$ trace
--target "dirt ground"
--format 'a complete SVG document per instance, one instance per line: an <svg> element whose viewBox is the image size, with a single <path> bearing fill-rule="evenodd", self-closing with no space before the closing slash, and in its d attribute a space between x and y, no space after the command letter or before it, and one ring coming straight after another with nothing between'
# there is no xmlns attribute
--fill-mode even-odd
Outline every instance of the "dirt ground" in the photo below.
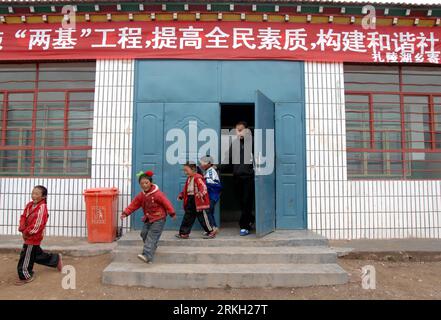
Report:
<svg viewBox="0 0 441 320"><path fill-rule="evenodd" d="M0 254L0 299L149 299L294 299L441 299L441 262L400 262L340 259L339 263L350 275L350 281L347 285L285 289L238 289L174 290L152 289L147 288L110 286L101 284L101 272L110 261L110 255L104 255L93 257L64 257L64 263L75 266L77 277L76 290L66 290L61 287L63 274L57 272L53 269L40 266L35 267L36 277L35 281L22 287L18 287L14 285L18 255L13 253ZM361 288L361 268L366 265L373 265L376 269L376 290L366 290Z"/></svg>

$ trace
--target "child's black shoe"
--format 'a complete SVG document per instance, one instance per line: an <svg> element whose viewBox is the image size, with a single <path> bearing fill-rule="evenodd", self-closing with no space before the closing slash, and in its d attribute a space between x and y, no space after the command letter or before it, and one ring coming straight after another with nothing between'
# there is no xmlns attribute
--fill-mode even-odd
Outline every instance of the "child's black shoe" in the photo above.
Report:
<svg viewBox="0 0 441 320"><path fill-rule="evenodd" d="M15 283L16 286L21 286L31 282L35 280L35 275L34 275L29 278L24 280L18 279Z"/></svg>
<svg viewBox="0 0 441 320"><path fill-rule="evenodd" d="M216 237L216 232L212 231L212 232L208 233L202 237L205 239L212 239Z"/></svg>

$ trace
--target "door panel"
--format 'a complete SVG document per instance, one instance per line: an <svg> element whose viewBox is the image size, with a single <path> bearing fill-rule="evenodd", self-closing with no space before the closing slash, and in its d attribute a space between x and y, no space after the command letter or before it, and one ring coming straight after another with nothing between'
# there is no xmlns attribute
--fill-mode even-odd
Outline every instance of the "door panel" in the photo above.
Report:
<svg viewBox="0 0 441 320"><path fill-rule="evenodd" d="M154 181L160 188L162 187L163 151L163 140L164 103L138 103L136 106L135 134L134 149L133 153L134 159L134 164L132 172L132 198L141 191L135 174L141 171L152 170L154 173ZM139 208L132 216L132 226L136 229L142 228L142 220L143 212Z"/></svg>
<svg viewBox="0 0 441 320"><path fill-rule="evenodd" d="M275 175L274 156L271 157L267 149L267 145L274 145L274 128L275 124L274 103L259 91L256 91L255 106L255 123L254 146L255 170L255 203L256 225L256 233L259 238L275 230L275 180ZM267 157L266 161L271 161L274 169L270 172L266 172L265 165L260 164L262 157ZM257 147L256 130L261 128L262 132L263 141L261 150ZM273 131L272 137L268 129Z"/></svg>
<svg viewBox="0 0 441 320"><path fill-rule="evenodd" d="M181 129L185 134L185 150L177 151L181 163L170 163L167 160L167 150L176 142L177 138L171 141L166 141L164 145L164 169L163 190L172 202L177 212L177 222L168 220L166 224L166 229L178 229L184 213L182 201L176 200L178 193L183 189L186 178L182 170L182 164L188 160L197 161L205 154L199 154L199 148L207 142L205 141L199 141L191 148L191 142L198 138L195 136L190 136L190 122L195 120L197 127L197 135L204 129L210 128L214 130L217 136L219 136L220 128L220 105L217 103L167 103L163 106L165 111L164 140L169 131L175 129ZM219 209L216 212L216 218L219 222ZM195 223L195 230L199 224Z"/></svg>
<svg viewBox="0 0 441 320"><path fill-rule="evenodd" d="M276 128L276 165L277 169L276 174L276 205L277 209L276 220L277 229L302 229L306 228L306 212L305 203L306 199L305 190L306 173L305 172L305 140L304 136L305 132L303 117L303 104L299 103L277 103L275 108Z"/></svg>

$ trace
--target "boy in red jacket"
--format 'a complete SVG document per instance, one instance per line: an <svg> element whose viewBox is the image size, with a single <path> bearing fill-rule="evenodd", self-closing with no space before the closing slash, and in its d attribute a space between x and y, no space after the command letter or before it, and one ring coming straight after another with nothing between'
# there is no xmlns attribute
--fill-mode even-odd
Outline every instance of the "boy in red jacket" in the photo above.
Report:
<svg viewBox="0 0 441 320"><path fill-rule="evenodd" d="M205 232L204 238L210 239L211 238L215 238L216 233L210 223L206 212L210 207L210 201L208 191L203 176L197 173L197 165L192 163L188 162L183 166L184 173L188 176L183 191L178 195L178 200L183 200L185 213L181 225L179 232L176 237L183 239L188 239L192 228L196 218L198 219Z"/></svg>
<svg viewBox="0 0 441 320"><path fill-rule="evenodd" d="M138 258L144 262L149 263L153 262L155 252L166 221L167 213L175 220L176 216L175 211L171 203L164 194L160 191L158 186L154 184L152 179L153 175L153 171L148 171L144 173L142 171L138 176L138 180L142 190L133 200L121 215L121 219L124 219L138 209L142 207L144 214L143 218L144 224L141 234L144 244L143 253L138 255Z"/></svg>
<svg viewBox="0 0 441 320"><path fill-rule="evenodd" d="M46 187L39 185L34 187L31 197L32 201L27 204L20 218L19 230L22 234L24 242L17 268L19 279L16 284L18 285L22 285L33 281L35 277L34 275L33 268L34 263L36 263L50 267L57 268L61 273L62 269L62 259L61 254L56 254L44 252L41 248L40 245L43 238L45 228L48 218L48 212L46 203L47 193L48 193Z"/></svg>

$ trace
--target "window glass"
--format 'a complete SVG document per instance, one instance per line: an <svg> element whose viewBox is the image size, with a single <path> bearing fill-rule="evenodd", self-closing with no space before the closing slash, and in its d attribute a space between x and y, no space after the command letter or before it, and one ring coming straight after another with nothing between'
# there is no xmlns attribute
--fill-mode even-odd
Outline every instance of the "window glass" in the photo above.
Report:
<svg viewBox="0 0 441 320"><path fill-rule="evenodd" d="M365 65L345 65L345 73L344 77L345 85L345 90L350 91L399 91L399 74L397 66L382 66L374 70L370 67Z"/></svg>
<svg viewBox="0 0 441 320"><path fill-rule="evenodd" d="M0 91L7 90L26 90L31 89L32 91L35 87L36 71L36 64L0 64Z"/></svg>
<svg viewBox="0 0 441 320"><path fill-rule="evenodd" d="M81 62L77 63L4 64L0 64L0 176L90 176L93 115L95 69L95 62Z"/></svg>
<svg viewBox="0 0 441 320"><path fill-rule="evenodd" d="M345 75L345 89L347 153L348 177L353 179L374 178L407 179L441 179L441 68L434 66L404 66L362 65L346 64L344 69Z"/></svg>

